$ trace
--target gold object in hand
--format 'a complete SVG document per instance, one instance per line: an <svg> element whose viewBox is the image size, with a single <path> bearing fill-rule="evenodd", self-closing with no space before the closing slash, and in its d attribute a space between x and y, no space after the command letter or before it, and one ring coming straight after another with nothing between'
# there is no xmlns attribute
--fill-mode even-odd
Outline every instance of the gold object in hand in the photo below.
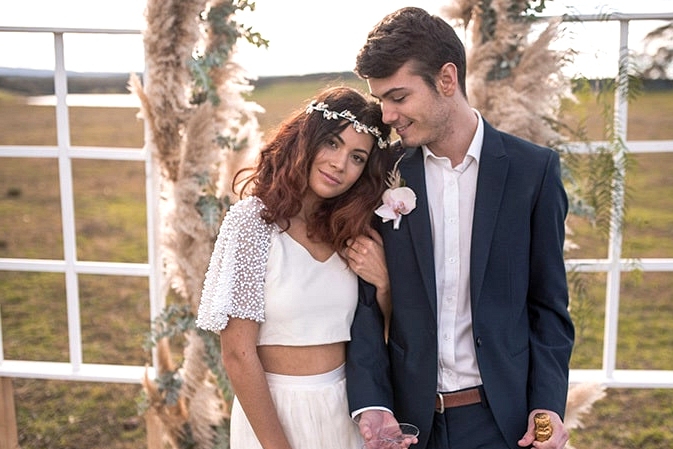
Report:
<svg viewBox="0 0 673 449"><path fill-rule="evenodd" d="M535 431L535 440L540 442L547 441L552 435L552 429L550 417L547 413L537 413L534 415Z"/></svg>

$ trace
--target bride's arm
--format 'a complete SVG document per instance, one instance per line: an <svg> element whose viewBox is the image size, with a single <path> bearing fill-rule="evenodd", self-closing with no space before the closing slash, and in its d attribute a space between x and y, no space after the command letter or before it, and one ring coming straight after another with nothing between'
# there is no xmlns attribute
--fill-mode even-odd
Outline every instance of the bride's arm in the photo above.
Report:
<svg viewBox="0 0 673 449"><path fill-rule="evenodd" d="M376 299L384 318L385 328L385 334L387 338L390 317L392 312L392 305L390 293L390 285L382 238L379 233L371 229L368 235L361 235L349 242L345 254L351 269L364 280L376 287Z"/></svg>
<svg viewBox="0 0 673 449"><path fill-rule="evenodd" d="M256 343L260 324L248 319L233 318L229 320L228 326L220 332L221 339L222 361L235 393L250 424L263 448L292 449L284 432L272 399L265 373L257 353Z"/></svg>

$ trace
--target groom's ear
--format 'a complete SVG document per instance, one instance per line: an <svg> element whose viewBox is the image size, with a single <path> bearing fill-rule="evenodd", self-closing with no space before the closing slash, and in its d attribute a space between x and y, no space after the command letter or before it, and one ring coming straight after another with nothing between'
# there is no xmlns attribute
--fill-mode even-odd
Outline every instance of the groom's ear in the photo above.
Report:
<svg viewBox="0 0 673 449"><path fill-rule="evenodd" d="M458 82L457 67L452 63L448 62L442 66L437 76L437 88L440 94L447 96L453 96L456 92L458 88Z"/></svg>

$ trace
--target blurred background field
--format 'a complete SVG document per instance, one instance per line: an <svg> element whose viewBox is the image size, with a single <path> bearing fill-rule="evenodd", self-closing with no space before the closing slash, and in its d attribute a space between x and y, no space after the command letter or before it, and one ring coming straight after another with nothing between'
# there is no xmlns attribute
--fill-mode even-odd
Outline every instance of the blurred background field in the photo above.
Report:
<svg viewBox="0 0 673 449"><path fill-rule="evenodd" d="M14 379L20 445L23 449L54 448L91 448L124 449L147 447L144 423L135 406L141 390L139 385L106 384ZM73 169L78 259L123 262L147 262L144 163L77 159L73 161ZM51 159L0 158L0 257L63 259L57 160ZM144 278L87 275L80 277L83 352L84 362L142 365L151 361L142 346L150 325L146 282ZM67 361L68 349L64 275L57 273L0 272L0 305L5 359ZM637 271L623 274L621 290L617 368L673 370L673 273L646 273ZM611 389L584 420L585 428L570 435L576 449L670 449L673 445L673 389ZM624 230L623 257L673 257L673 153L631 155L627 178L628 207ZM72 107L70 111L71 145L140 148L143 144L143 122L136 117L137 109ZM346 83L367 91L362 82L342 74L260 81L250 97L267 111L259 117L262 130L269 133L289 112L298 108L318 90L328 84ZM0 145L56 145L55 107L26 105L22 95L0 90ZM588 299L581 306L577 343L571 368L599 369L602 363L605 274L584 274L591 280ZM673 139L673 90L645 91L629 105L628 140ZM569 253L568 258L606 258L608 240L585 220L572 216L568 223L580 248ZM581 96L577 105L568 105L563 117L572 123L586 122L590 138L601 139L600 107L592 96Z"/></svg>

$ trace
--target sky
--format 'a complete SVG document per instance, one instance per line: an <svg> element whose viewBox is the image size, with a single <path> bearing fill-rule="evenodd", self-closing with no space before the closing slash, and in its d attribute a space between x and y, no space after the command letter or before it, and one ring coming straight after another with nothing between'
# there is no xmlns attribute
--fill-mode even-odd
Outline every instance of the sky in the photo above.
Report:
<svg viewBox="0 0 673 449"><path fill-rule="evenodd" d="M321 1L317 0L256 0L256 10L242 15L239 20L270 41L269 49L261 49L245 42L239 42L237 59L254 76L299 75L314 73L351 71L355 57L369 30L386 14L410 3L436 14L451 0L429 0L412 2L397 0L374 1L358 0ZM90 0L33 0L26 2L15 0L0 0L0 27L47 27L141 29L145 26L143 12L147 0L94 1ZM142 36L65 35L65 62L67 70L82 72L127 72L143 70ZM561 44L581 52L575 59L576 73L588 76L615 76L617 65L619 26L614 22L606 24L589 23L572 25ZM50 69L54 67L52 34L14 33L0 32L0 67ZM606 13L611 12L636 13L673 12L673 0L547 0L545 15ZM644 50L642 39L646 32L663 23L659 21L631 22L629 46L635 51Z"/></svg>

